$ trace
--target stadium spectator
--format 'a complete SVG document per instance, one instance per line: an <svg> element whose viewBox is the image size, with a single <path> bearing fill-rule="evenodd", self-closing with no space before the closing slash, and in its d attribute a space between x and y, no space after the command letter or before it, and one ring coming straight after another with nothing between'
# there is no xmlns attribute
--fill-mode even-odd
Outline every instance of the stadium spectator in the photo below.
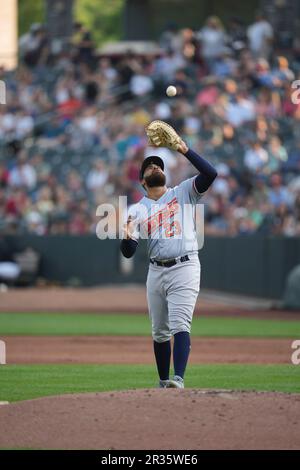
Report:
<svg viewBox="0 0 300 470"><path fill-rule="evenodd" d="M0 161L0 189L3 188L4 188L8 185L9 177L9 173L7 169L5 167L4 163Z"/></svg>
<svg viewBox="0 0 300 470"><path fill-rule="evenodd" d="M49 43L46 31L44 26L38 23L34 23L31 27L29 32L22 36L19 41L20 54L23 59L25 64L30 67L33 67L39 64L44 64L47 62L49 54Z"/></svg>
<svg viewBox="0 0 300 470"><path fill-rule="evenodd" d="M224 28L220 19L216 16L212 16L207 19L205 26L199 31L198 36L200 40L201 46L201 52L204 59L210 70L215 63L222 55L226 46L227 38Z"/></svg>
<svg viewBox="0 0 300 470"><path fill-rule="evenodd" d="M94 231L97 223L95 212L98 204L108 201L116 206L118 195L127 195L130 203L137 202L142 193L139 181L139 168L143 157L153 154L153 149L148 147L144 128L151 119L165 119L179 131L190 146L206 156L219 168L219 177L204 198L207 233L233 236L253 233L299 235L300 217L300 143L299 134L300 104L292 101L291 81L299 76L297 49L288 51L289 60L276 50L270 29L261 18L248 29L249 44L247 48L246 26L234 20L227 33L217 18L209 18L198 37L191 29L170 29L160 38L163 48L159 57L140 57L130 52L120 57L97 57L91 38L82 25L78 25L77 32L69 49L51 55L51 67L44 32L35 34L36 25L23 40L22 62L16 71L0 74L7 84L8 104L0 106L0 223L7 233L22 233L27 231L38 234L86 233ZM193 175L193 168L168 149L155 149L165 160L168 184L175 184ZM165 87L171 83L177 85L178 97L171 99L165 96ZM255 51L259 41L262 54ZM253 36L256 29L260 34Z"/></svg>
<svg viewBox="0 0 300 470"><path fill-rule="evenodd" d="M255 141L251 143L250 148L246 150L244 157L244 163L247 168L250 172L255 173L263 169L267 165L269 156L268 157L268 152L264 149L259 141Z"/></svg>
<svg viewBox="0 0 300 470"><path fill-rule="evenodd" d="M171 22L169 22L166 26L160 37L159 41L161 48L165 50L166 51L171 51L172 53L176 53L180 51L182 45L181 36L178 27L175 23Z"/></svg>
<svg viewBox="0 0 300 470"><path fill-rule="evenodd" d="M288 157L287 152L285 148L282 144L279 137L277 136L272 136L269 141L268 152L269 157L267 165L267 171L270 173L276 172L280 169L281 163L283 163L287 161Z"/></svg>
<svg viewBox="0 0 300 470"><path fill-rule="evenodd" d="M276 211L278 207L284 205L288 207L291 207L293 203L293 196L289 189L283 186L282 179L281 175L276 173L271 176L270 181L269 197L269 201L275 209Z"/></svg>
<svg viewBox="0 0 300 470"><path fill-rule="evenodd" d="M131 77L129 85L129 88L134 98L135 97L139 97L145 95L149 93L153 90L153 82L151 77L147 74L146 70L141 69Z"/></svg>
<svg viewBox="0 0 300 470"><path fill-rule="evenodd" d="M28 161L25 153L21 153L14 168L10 171L9 175L9 179L8 181L10 186L16 187L23 187L29 189L27 190L32 190L36 185L36 173L35 169Z"/></svg>
<svg viewBox="0 0 300 470"><path fill-rule="evenodd" d="M87 188L92 191L95 191L101 189L105 184L108 181L109 175L104 163L102 160L97 160L94 164L93 169L88 173L87 180Z"/></svg>
<svg viewBox="0 0 300 470"><path fill-rule="evenodd" d="M265 18L262 12L257 12L256 16L255 21L252 25L250 25L247 31L247 35L249 42L249 47L254 57L258 58L260 57L269 60L272 48L273 35L274 35L272 26L270 24Z"/></svg>

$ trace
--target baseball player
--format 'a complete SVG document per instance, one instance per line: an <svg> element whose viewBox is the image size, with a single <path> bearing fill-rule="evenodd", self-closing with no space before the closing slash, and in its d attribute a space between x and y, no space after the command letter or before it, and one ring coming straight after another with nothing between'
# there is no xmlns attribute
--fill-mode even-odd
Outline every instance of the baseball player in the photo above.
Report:
<svg viewBox="0 0 300 470"><path fill-rule="evenodd" d="M166 126L163 130L167 132L171 129L177 137L175 148L199 171L198 175L182 182L174 188L167 188L163 160L157 156L150 156L143 161L140 172L140 182L147 194L139 202L130 208L128 217L120 247L123 255L128 258L134 255L140 238L146 238L148 243L149 267L147 279L147 301L152 327L153 344L159 379L159 388L184 388L184 375L191 347L190 332L193 313L200 286L200 266L195 226L195 207L206 190L210 187L217 175L215 168L203 158L189 148L170 126L162 122ZM173 350L174 377L170 380L171 342L172 335L174 339ZM151 139L150 144L154 141L156 146L163 146L163 139Z"/></svg>

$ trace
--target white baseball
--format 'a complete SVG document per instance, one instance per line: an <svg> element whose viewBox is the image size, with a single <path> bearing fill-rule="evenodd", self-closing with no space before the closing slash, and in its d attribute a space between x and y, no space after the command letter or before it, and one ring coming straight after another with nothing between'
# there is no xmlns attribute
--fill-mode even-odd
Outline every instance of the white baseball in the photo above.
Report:
<svg viewBox="0 0 300 470"><path fill-rule="evenodd" d="M168 86L167 90L166 91L167 96L172 97L176 95L177 94L177 90L175 86Z"/></svg>

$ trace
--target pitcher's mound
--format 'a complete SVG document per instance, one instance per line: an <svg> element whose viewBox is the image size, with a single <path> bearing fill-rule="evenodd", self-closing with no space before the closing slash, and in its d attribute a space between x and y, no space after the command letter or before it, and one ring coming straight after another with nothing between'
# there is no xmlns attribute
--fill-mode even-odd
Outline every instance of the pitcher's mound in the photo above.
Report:
<svg viewBox="0 0 300 470"><path fill-rule="evenodd" d="M0 435L0 448L69 449L154 449L295 449L300 448L300 395L294 394L198 390L156 389L55 396L26 401L7 405L0 408L0 423L2 431Z"/></svg>

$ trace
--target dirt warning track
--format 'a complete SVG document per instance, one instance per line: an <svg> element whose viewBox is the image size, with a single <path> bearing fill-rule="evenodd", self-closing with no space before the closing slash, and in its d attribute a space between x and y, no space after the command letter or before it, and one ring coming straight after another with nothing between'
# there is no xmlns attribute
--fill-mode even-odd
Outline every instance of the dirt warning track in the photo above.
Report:
<svg viewBox="0 0 300 470"><path fill-rule="evenodd" d="M151 337L105 336L7 336L1 338L6 342L7 364L37 364L50 363L59 364L78 363L101 364L154 364ZM193 337L190 359L190 363L194 364L205 363L246 363L269 364L290 364L292 351L291 347L292 339L250 338L215 338Z"/></svg>

